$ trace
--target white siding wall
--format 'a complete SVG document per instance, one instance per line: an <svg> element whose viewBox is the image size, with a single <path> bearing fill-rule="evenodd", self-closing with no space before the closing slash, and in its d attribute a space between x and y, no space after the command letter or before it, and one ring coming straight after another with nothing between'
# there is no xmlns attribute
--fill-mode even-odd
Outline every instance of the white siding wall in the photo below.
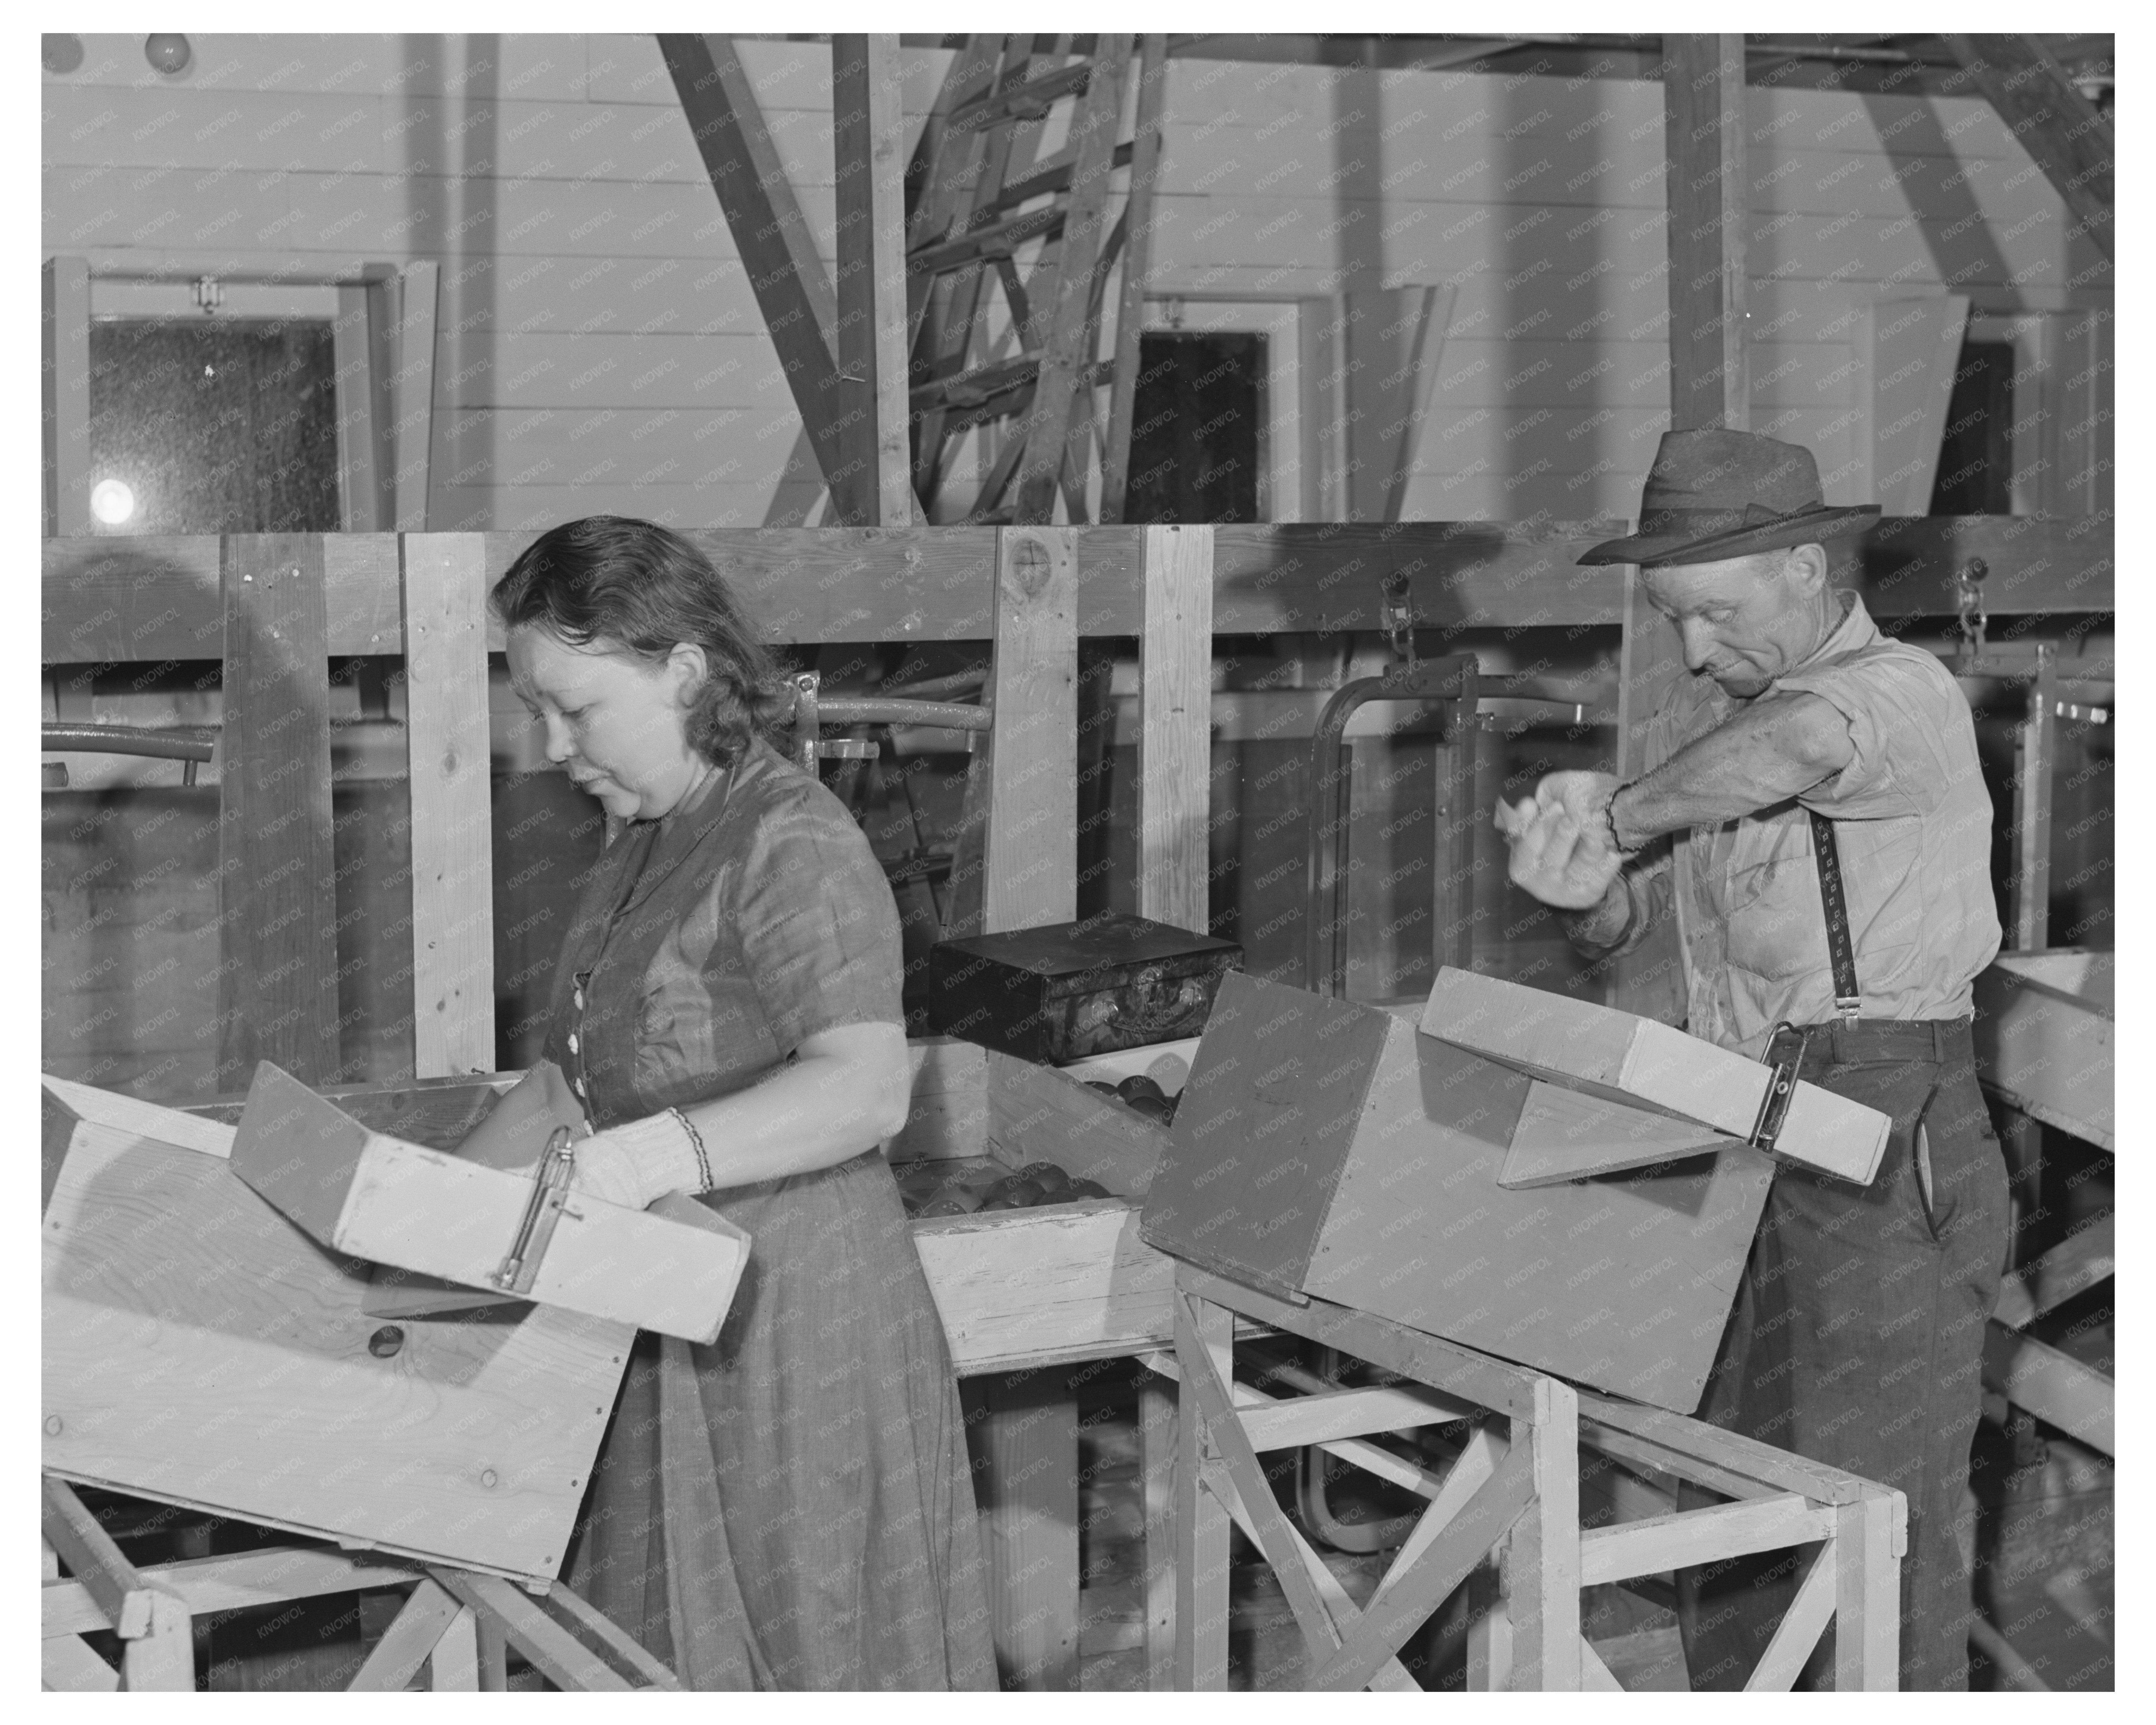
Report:
<svg viewBox="0 0 2156 1725"><path fill-rule="evenodd" d="M611 508L694 526L762 522L798 435L798 418L653 39L647 36L202 36L182 77L151 72L134 36L89 36L81 68L44 80L44 250L87 256L94 270L352 272L365 262L439 257L444 269L431 526L510 528ZM1661 93L1651 82L1405 73L1186 60L1172 63L1154 290L1262 300L1427 281L1461 285L1407 505L1411 518L1627 515L1666 406ZM1986 310L2108 309L2112 273L2087 242L2067 243L2063 204L1981 101L1758 90L1750 95L1754 425L1815 446L1833 495L1861 470L1868 391L1859 338L1869 301L1949 284ZM833 254L829 51L819 43L741 44L827 264ZM948 57L908 52L906 107L925 108Z"/></svg>

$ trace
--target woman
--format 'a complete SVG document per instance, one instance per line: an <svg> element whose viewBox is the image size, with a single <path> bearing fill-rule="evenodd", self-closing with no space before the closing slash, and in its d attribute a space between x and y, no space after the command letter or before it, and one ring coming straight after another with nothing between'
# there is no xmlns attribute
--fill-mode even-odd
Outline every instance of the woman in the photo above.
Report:
<svg viewBox="0 0 2156 1725"><path fill-rule="evenodd" d="M598 516L552 529L517 557L491 596L506 624L511 685L545 731L547 755L605 809L609 841L589 874L557 968L547 1057L562 1067L596 1132L576 1146L575 1184L600 1198L640 1207L670 1192L692 1192L752 1236L752 1253L723 1330L710 1348L641 1335L587 1498L567 1579L697 1687L829 1688L993 1686L994 1672L962 1418L946 1343L879 1142L902 1126L907 1103L898 916L882 873L844 806L767 740L786 700L772 662L711 562L678 534L643 521Z"/></svg>

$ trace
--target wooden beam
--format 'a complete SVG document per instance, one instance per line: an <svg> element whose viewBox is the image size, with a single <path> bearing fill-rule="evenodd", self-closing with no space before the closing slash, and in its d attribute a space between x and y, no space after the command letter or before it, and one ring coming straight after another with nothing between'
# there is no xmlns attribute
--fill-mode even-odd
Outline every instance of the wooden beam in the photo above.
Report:
<svg viewBox="0 0 2156 1725"><path fill-rule="evenodd" d="M1835 1531L1836 1507L1815 1504L1798 1494L1783 1494L1587 1530L1580 1535L1579 1585L1590 1586L1656 1574L1738 1555L1832 1538Z"/></svg>
<svg viewBox="0 0 2156 1725"><path fill-rule="evenodd" d="M1201 1487L1201 1472L1215 1449L1209 1420L1201 1399L1185 1375L1178 1400L1178 1449L1174 1480L1176 1524L1174 1686L1181 1692L1227 1690L1229 1618L1230 1516L1219 1498ZM1229 1310L1202 1296L1185 1298L1180 1287L1173 1301L1175 1356L1179 1363L1206 1353L1221 1380L1233 1380L1233 1316ZM1178 1282L1184 1284L1188 1271L1178 1268Z"/></svg>
<svg viewBox="0 0 2156 1725"><path fill-rule="evenodd" d="M1220 633L1380 630L1379 583L1389 572L1406 572L1420 616L1430 627L1619 625L1625 616L1624 571L1575 566L1579 551L1621 529L1614 523L1536 525L1472 522L1244 524L1214 527L1214 629ZM864 639L983 640L992 638L995 541L980 527L918 526L906 530L739 529L690 531L687 538L725 559L747 607L780 644ZM1848 579L1876 618L1953 617L1955 572L1973 556L1990 564L1984 600L1992 617L2112 612L2116 602L2112 516L2087 517L1894 517L1878 522L1855 547ZM214 535L46 539L44 547L40 655L45 664L215 660L223 625L218 585L223 542ZM329 654L403 653L401 567L394 535L316 535L325 570ZM1080 634L1140 636L1144 626L1142 528L1111 526L1076 530ZM523 531L484 534L487 581L495 582L537 534ZM489 650L501 650L499 624L489 619Z"/></svg>
<svg viewBox="0 0 2156 1725"><path fill-rule="evenodd" d="M1837 1507L1837 1533L1827 1550L1835 1567L1835 1687L1837 1691L1892 1691L1899 1688L1899 1565L1896 1548L1906 1541L1906 1501L1900 1492L1868 1486L1855 1501Z"/></svg>
<svg viewBox="0 0 2156 1725"><path fill-rule="evenodd" d="M907 526L916 517L909 456L903 134L898 43L896 35L835 34L832 37L834 141L837 211L836 331L842 469L832 490L836 520L867 525Z"/></svg>
<svg viewBox="0 0 2156 1725"><path fill-rule="evenodd" d="M90 380L88 264L81 257L54 257L45 261L42 273L44 532L48 537L90 533L93 524L89 508L89 410Z"/></svg>
<svg viewBox="0 0 2156 1725"><path fill-rule="evenodd" d="M1941 38L2066 203L2080 228L2107 259L2114 258L2114 137L2112 122L2082 95L2063 68L2034 35L1942 33Z"/></svg>
<svg viewBox="0 0 2156 1725"><path fill-rule="evenodd" d="M341 522L346 531L377 531L388 526L378 510L382 470L373 382L376 284L345 283L336 287L337 311L332 330Z"/></svg>
<svg viewBox="0 0 2156 1725"><path fill-rule="evenodd" d="M486 590L483 542L476 534L411 536L403 540L412 865L415 1076L420 1079L490 1071L495 1067L490 725L486 653Z"/></svg>
<svg viewBox="0 0 2156 1725"><path fill-rule="evenodd" d="M1748 429L1748 374L1745 341L1745 257L1749 222L1744 150L1744 66L1743 35L1670 35L1664 37L1672 420L1677 429L1717 426Z"/></svg>
<svg viewBox="0 0 2156 1725"><path fill-rule="evenodd" d="M480 1627L491 1626L558 1688L572 1691L622 1692L636 1687L547 1612L541 1604L503 1579L460 1569L438 1567L429 1570L436 1582L473 1611Z"/></svg>
<svg viewBox="0 0 2156 1725"><path fill-rule="evenodd" d="M1145 527L1143 586L1144 624L1140 640L1140 732L1138 746L1138 914L1201 934L1209 932L1209 794L1210 782L1210 687L1214 627L1213 527Z"/></svg>
<svg viewBox="0 0 2156 1725"><path fill-rule="evenodd" d="M837 496L837 475L844 464L832 333L839 319L832 288L732 39L717 34L662 34L657 39L699 150L826 480Z"/></svg>
<svg viewBox="0 0 2156 1725"><path fill-rule="evenodd" d="M273 1547L246 1552L162 1564L137 1571L144 1587L171 1592L197 1616L279 1604L326 1594L395 1587L412 1583L418 1571L398 1561L303 1547ZM87 1588L76 1580L47 1581L41 1594L41 1634L49 1638L111 1627Z"/></svg>
<svg viewBox="0 0 2156 1725"><path fill-rule="evenodd" d="M264 535L227 537L223 580L224 613L219 863L219 1089L248 1083L259 1060L268 1059L309 1084L326 1083L339 1065L334 927L336 896L331 815L323 540L320 536Z"/></svg>
<svg viewBox="0 0 2156 1725"><path fill-rule="evenodd" d="M455 1619L465 1609L430 1578L421 1579L346 1687L351 1692L403 1691L425 1663Z"/></svg>
<svg viewBox="0 0 2156 1725"><path fill-rule="evenodd" d="M1105 209L1132 39L1127 34L1101 35L1085 92L1070 125L1075 159L1051 307L1036 307L1035 318L1046 320L1040 372L1023 429L1025 451L1016 480L1015 522L1045 524L1050 521L1064 468L1083 464L1085 427L1073 415L1085 388L1079 374L1092 357L1083 349L1089 326L1093 268L1105 236Z"/></svg>

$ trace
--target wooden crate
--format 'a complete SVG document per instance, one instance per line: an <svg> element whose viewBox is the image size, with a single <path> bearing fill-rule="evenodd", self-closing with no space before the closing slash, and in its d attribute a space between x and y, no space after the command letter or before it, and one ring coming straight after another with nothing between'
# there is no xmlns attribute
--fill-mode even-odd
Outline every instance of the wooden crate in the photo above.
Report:
<svg viewBox="0 0 2156 1725"><path fill-rule="evenodd" d="M2112 952L2056 949L2044 952L2004 952L1976 979L1974 1039L1980 1076L2001 1097L2018 1110L2108 1150L2114 1148L2114 956Z"/></svg>
<svg viewBox="0 0 2156 1725"><path fill-rule="evenodd" d="M232 1171L232 1127L49 1078L44 1094L49 1192L42 1226L43 1465L64 1477L423 1559L529 1579L556 1577L634 1336L629 1325L550 1306L518 1305L465 1317L388 1324L364 1312L368 1266L311 1241Z"/></svg>
<svg viewBox="0 0 2156 1725"><path fill-rule="evenodd" d="M913 1044L917 1070L913 1117L890 1149L894 1160L928 1155L946 1159L986 1156L1014 1170L1038 1159L1055 1162L1074 1177L1096 1180L1113 1195L1030 1209L914 1220L912 1232L959 1373L969 1374L1125 1354L1160 1344L1173 1333L1173 1263L1138 1238L1137 1215L1167 1138L1166 1130L1064 1072L963 1042L933 1039ZM1121 1060L1167 1069L1177 1056L1132 1051Z"/></svg>
<svg viewBox="0 0 2156 1725"><path fill-rule="evenodd" d="M1771 1160L1741 1143L1623 1177L1517 1190L1499 1183L1534 1081L1522 1072L1428 1035L1388 1012L1235 974L1225 978L1145 1207L1141 1238L1163 1250L1282 1298L1311 1296L1382 1316L1517 1362L1682 1413L1697 1405L1771 1180Z"/></svg>
<svg viewBox="0 0 2156 1725"><path fill-rule="evenodd" d="M259 1067L233 1143L231 1169L311 1237L334 1252L482 1289L516 1242L533 1189L530 1177L372 1130L266 1060ZM747 1257L748 1236L707 1207L677 1195L639 1212L580 1194L562 1211L530 1291L530 1299L704 1343L716 1339ZM507 1161L537 1160L552 1116L533 1113L522 1157L510 1150Z"/></svg>

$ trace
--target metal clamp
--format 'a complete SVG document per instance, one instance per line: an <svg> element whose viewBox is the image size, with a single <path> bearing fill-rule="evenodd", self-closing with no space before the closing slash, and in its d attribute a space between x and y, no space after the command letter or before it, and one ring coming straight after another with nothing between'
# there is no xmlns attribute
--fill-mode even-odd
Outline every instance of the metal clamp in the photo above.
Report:
<svg viewBox="0 0 2156 1725"><path fill-rule="evenodd" d="M1794 1053L1785 1061L1769 1062L1763 1051L1762 1060L1770 1066L1770 1081L1747 1142L1753 1147L1768 1153L1774 1152L1794 1096L1811 1034L1811 1027L1803 1028ZM1775 1037L1784 1029L1796 1030L1799 1027L1784 1022L1776 1024L1767 1040L1770 1050Z"/></svg>
<svg viewBox="0 0 2156 1725"><path fill-rule="evenodd" d="M534 1175L532 1190L511 1250L489 1279L495 1287L521 1296L530 1292L558 1220L567 1202L574 1160L570 1128L559 1127L552 1132Z"/></svg>

